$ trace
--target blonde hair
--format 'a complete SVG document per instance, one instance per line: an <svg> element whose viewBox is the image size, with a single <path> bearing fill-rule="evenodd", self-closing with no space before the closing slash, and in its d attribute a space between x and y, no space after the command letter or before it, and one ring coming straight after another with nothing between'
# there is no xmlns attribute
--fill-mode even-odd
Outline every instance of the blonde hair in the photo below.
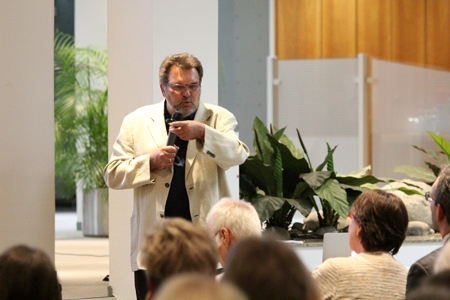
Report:
<svg viewBox="0 0 450 300"><path fill-rule="evenodd" d="M158 224L153 233L147 236L143 245L141 261L146 268L149 279L156 289L165 279L175 274L190 272L196 272L205 274L214 277L216 272L218 257L216 246L206 231L202 228L182 218L167 218Z"/></svg>

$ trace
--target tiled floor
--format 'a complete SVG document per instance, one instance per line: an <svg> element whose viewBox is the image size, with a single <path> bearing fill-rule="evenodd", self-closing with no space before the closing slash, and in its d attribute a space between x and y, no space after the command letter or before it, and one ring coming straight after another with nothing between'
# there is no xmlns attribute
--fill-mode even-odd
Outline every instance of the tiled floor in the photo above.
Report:
<svg viewBox="0 0 450 300"><path fill-rule="evenodd" d="M113 297L108 297L108 282L102 280L108 275L109 269L109 238L103 238L84 237L81 231L76 230L77 217L75 212L65 211L55 213L55 265L62 288L62 293L63 299L116 299Z"/></svg>

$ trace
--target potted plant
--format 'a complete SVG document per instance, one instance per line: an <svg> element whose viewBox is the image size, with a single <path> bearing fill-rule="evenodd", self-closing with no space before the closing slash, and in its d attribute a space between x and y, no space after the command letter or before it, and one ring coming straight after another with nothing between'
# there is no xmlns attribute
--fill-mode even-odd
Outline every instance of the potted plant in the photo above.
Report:
<svg viewBox="0 0 450 300"><path fill-rule="evenodd" d="M303 150L298 149L284 133L284 128L280 130L271 125L269 131L260 119L256 118L253 125L255 154L251 155L240 167L240 197L252 203L256 209L260 218L267 230L275 231L279 236L288 239L292 237L291 223L294 214L297 210L306 218L314 207L318 215L320 227L336 227L339 217L347 218L350 206L359 194L366 188L375 188L377 183L386 182L386 179L379 179L367 174L370 167L345 175L338 174L334 169L333 162L333 154L337 147L332 148L328 145L328 154L321 165L314 169L308 157L308 153L297 129L298 137ZM294 228L305 231L303 224L294 224ZM317 204L316 200L320 203L322 210Z"/></svg>
<svg viewBox="0 0 450 300"><path fill-rule="evenodd" d="M55 37L55 159L55 174L61 181L73 187L78 180L83 189L83 233L87 235L108 236L108 195L106 185L103 179L103 168L108 160L108 142L107 101L108 97L107 80L107 53L105 49L97 47L76 48L72 37L58 32Z"/></svg>

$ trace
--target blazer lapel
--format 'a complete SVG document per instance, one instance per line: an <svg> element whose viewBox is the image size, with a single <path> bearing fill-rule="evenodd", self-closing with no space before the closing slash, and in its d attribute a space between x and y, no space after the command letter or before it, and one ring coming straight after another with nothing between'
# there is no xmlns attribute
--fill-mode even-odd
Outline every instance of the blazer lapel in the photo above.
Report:
<svg viewBox="0 0 450 300"><path fill-rule="evenodd" d="M149 121L147 127L149 131L151 138L155 144L159 147L165 146L167 139L167 134L165 126L164 111L164 101L153 107L154 109L149 112Z"/></svg>

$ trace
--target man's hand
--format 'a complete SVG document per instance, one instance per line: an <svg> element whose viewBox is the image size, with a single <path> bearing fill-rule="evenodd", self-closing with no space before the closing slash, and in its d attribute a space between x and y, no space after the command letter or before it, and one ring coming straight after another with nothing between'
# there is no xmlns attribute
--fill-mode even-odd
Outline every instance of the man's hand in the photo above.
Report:
<svg viewBox="0 0 450 300"><path fill-rule="evenodd" d="M175 146L165 146L163 147L158 149L150 155L150 168L151 170L156 169L163 169L169 167L171 167L174 161L178 148Z"/></svg>
<svg viewBox="0 0 450 300"><path fill-rule="evenodd" d="M187 141L197 139L201 141L204 141L205 128L205 124L201 123L197 121L175 121L170 124L169 131L175 134L180 138Z"/></svg>

